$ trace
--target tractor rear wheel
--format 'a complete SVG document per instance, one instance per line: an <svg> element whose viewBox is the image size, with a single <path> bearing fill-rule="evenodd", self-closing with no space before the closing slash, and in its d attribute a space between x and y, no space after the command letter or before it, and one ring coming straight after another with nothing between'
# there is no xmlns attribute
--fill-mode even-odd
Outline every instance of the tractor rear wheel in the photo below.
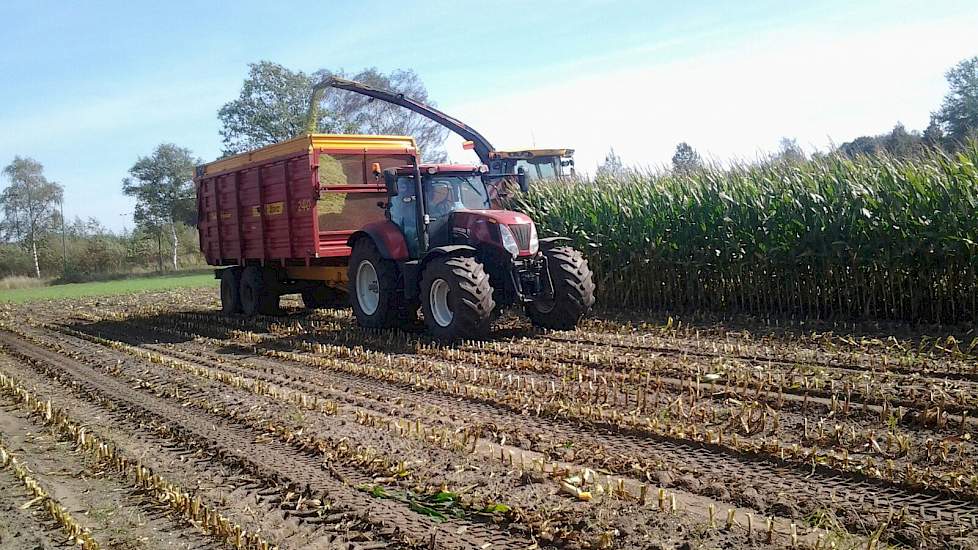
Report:
<svg viewBox="0 0 978 550"><path fill-rule="evenodd" d="M560 330L571 330L589 313L595 301L594 295L595 287L592 273L586 260L580 252L570 247L553 247L543 251L548 263L548 269L554 288L554 295L552 299L535 301L527 304L526 311L534 325L544 328Z"/></svg>
<svg viewBox="0 0 978 550"><path fill-rule="evenodd" d="M304 306L308 309L342 308L349 305L346 293L323 284L302 291L301 295Z"/></svg>
<svg viewBox="0 0 978 550"><path fill-rule="evenodd" d="M450 341L461 339L476 339L485 337L489 330L493 310L495 306L492 296L493 292L488 275L480 262L470 257L440 257L432 260L424 269L421 284L421 304L425 323L430 334L439 340Z"/></svg>
<svg viewBox="0 0 978 550"><path fill-rule="evenodd" d="M221 298L222 312L228 315L241 313L242 309L240 295L240 283L242 271L241 267L236 266L225 268L221 273L220 294Z"/></svg>
<svg viewBox="0 0 978 550"><path fill-rule="evenodd" d="M398 298L399 293L397 267L394 261L382 258L374 243L368 237L357 241L351 254L348 269L348 280L350 301L359 324L368 328L388 328L396 325L399 317Z"/></svg>
<svg viewBox="0 0 978 550"><path fill-rule="evenodd" d="M256 266L248 266L242 271L240 286L240 298L243 313L250 316L259 315L276 315L279 310L279 297L274 288L274 282L271 278L272 271Z"/></svg>

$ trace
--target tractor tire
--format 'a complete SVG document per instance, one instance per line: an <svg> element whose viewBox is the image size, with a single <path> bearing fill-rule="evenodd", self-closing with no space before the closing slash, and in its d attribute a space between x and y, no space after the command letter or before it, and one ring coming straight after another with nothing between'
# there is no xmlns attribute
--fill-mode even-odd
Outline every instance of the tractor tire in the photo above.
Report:
<svg viewBox="0 0 978 550"><path fill-rule="evenodd" d="M222 312L227 315L237 314L242 312L242 308L240 294L240 284L242 272L242 267L235 266L226 268L221 273L220 293L222 309Z"/></svg>
<svg viewBox="0 0 978 550"><path fill-rule="evenodd" d="M473 258L448 256L433 259L424 269L421 284L421 303L425 324L431 336L441 341L455 341L461 339L481 339L488 334L495 303L492 297L493 291L488 275L480 262Z"/></svg>
<svg viewBox="0 0 978 550"><path fill-rule="evenodd" d="M548 263L548 269L554 288L554 298L549 300L535 301L526 305L526 312L533 324L539 327L558 330L572 330L589 313L595 301L593 275L586 260L580 252L570 247L563 246L547 249L543 251Z"/></svg>
<svg viewBox="0 0 978 550"><path fill-rule="evenodd" d="M334 288L329 287L324 284L301 291L301 295L304 306L308 309L335 309L347 307L349 304L348 296L343 292Z"/></svg>
<svg viewBox="0 0 978 550"><path fill-rule="evenodd" d="M399 306L398 270L395 261L382 258L374 243L368 237L357 241L351 254L348 269L348 292L355 316L360 325L367 328L388 328L396 326L399 320Z"/></svg>
<svg viewBox="0 0 978 550"><path fill-rule="evenodd" d="M248 266L242 271L240 286L240 299L243 313L249 316L260 315L276 315L279 311L279 295L275 292L274 283L270 278L272 271L256 266Z"/></svg>

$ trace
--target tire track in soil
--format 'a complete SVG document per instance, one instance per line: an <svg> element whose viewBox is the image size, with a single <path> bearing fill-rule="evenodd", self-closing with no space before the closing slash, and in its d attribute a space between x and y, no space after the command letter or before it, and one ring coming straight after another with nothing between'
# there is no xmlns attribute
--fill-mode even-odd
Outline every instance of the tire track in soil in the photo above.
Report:
<svg viewBox="0 0 978 550"><path fill-rule="evenodd" d="M283 384L317 395L354 404L348 393L332 390L328 391L322 386L316 386L316 381L311 380L301 372L288 375L293 379L270 376L262 370L244 369L217 356L220 361L208 362L207 367L225 370L279 384ZM815 397L808 400L791 395L778 395L771 392L761 392L752 397L743 391L727 388L720 398L737 397L774 404L774 408L788 415L806 416L806 409L816 413L819 409L830 411L833 405L829 400ZM141 327L132 327L136 330L123 331L120 327L103 327L98 333L132 345L139 345L139 341L152 340L141 336L154 336L152 331L141 334ZM202 355L216 356L205 347L191 354L174 349L174 344L140 344L145 348L168 354L189 362L201 363ZM692 384L699 390L717 389L706 384L686 383L677 379L662 378L660 382L667 387L672 386L673 391L686 390ZM861 428L868 422L872 429L879 420L875 418L855 419ZM538 375L537 382L553 380L559 385L563 386L563 381L549 375ZM800 411L782 407L777 404L782 399L789 403L794 403ZM935 433L915 425L915 434L928 434ZM623 399L619 400L626 403L634 396L626 392L622 392ZM880 407L868 406L877 416L884 410ZM903 461L896 460L894 469L902 468ZM717 396L707 394L706 399L716 401ZM374 410L382 413L386 412L381 407L373 406ZM907 424L913 424L914 420L908 417L904 419ZM429 418L431 414L421 416L422 421ZM865 407L860 414L868 417ZM806 448L810 448L810 444L802 443ZM853 412L859 413L853 405ZM799 418L798 426L803 425ZM663 393L660 389L657 396Z"/></svg>
<svg viewBox="0 0 978 550"><path fill-rule="evenodd" d="M181 440L163 424L149 424L136 420L132 414L115 407L113 403L103 402L108 408L101 409L74 394L80 390L37 376L37 372L7 360L0 346L0 369L22 380L30 380L35 390L67 410L74 419L82 418L85 425L97 426L99 431L130 456L139 456L144 465L187 487L194 487L194 492L206 502L220 502L229 518L239 524L258 524L262 536L283 548L324 548L350 550L370 548L371 536L356 529L361 522L344 514L313 514L308 510L299 510L289 501L288 494L299 492L296 487L284 486L276 479L262 479L242 474L240 468L235 471L205 455L194 441ZM385 548L392 545L387 542L381 542Z"/></svg>
<svg viewBox="0 0 978 550"><path fill-rule="evenodd" d="M0 341L12 354L28 361L39 361L67 374L104 400L121 403L124 408L175 425L174 429L180 430L200 440L202 445L214 450L219 456L230 457L240 463L250 464L257 471L274 472L280 479L289 481L311 493L326 495L336 508L354 513L363 513L383 531L403 532L414 543L428 543L440 548L455 548L467 550L479 550L497 545L529 547L532 543L477 523L456 521L440 523L387 501L381 504L363 492L350 487L322 469L319 462L289 446L275 442L255 444L253 432L228 422L223 417L201 413L192 414L155 396L140 393L134 394L131 386L106 377L95 369L72 358L45 349L4 331L0 331ZM458 537L459 522L466 528L464 540Z"/></svg>
<svg viewBox="0 0 978 550"><path fill-rule="evenodd" d="M50 495L70 511L79 510L72 515L105 548L123 548L137 540L141 548L157 549L174 548L219 550L222 546L175 519L157 504L134 494L125 482L112 475L103 475L103 470L61 443L44 427L38 424L20 406L4 404L0 409L0 432L3 436L5 446L17 454L19 462L30 469L33 476ZM17 481L8 474L0 476L0 487L8 486L0 494L12 497L11 504L30 501L30 493L10 491L9 481ZM19 505L10 507L10 513L21 516L29 516L37 523L43 538L48 522L37 518L39 505L28 511L23 511ZM28 544L23 541L17 543L20 548L53 547L65 539L61 533L56 544ZM24 519L13 517L4 520L23 525ZM0 547L7 548L3 540L0 536Z"/></svg>
<svg viewBox="0 0 978 550"><path fill-rule="evenodd" d="M544 331L533 328L515 331L516 335L492 340L490 344L497 342L524 343L533 348L544 342L577 345L583 347L612 347L618 349L660 354L673 357L687 356L714 359L732 359L788 366L803 366L860 372L871 371L877 373L934 378L937 383L945 379L957 379L978 382L978 358L972 358L970 372L955 372L922 366L904 366L897 360L887 363L882 371L872 365L880 360L880 356L859 352L867 364L843 360L831 361L812 359L795 359L755 353L746 353L738 351L705 351L701 349L689 349L690 344L703 349L703 344L684 340L684 348L644 343L628 343L623 340L651 338L676 339L680 337L664 337L651 334L623 334L606 330L601 327L586 327L573 331ZM241 323L237 326L229 325L230 318L218 312L204 310L188 312L181 311L169 313L174 317L205 319L209 322L219 324L230 330L248 330L248 325ZM270 332L270 328L276 325L282 326L282 321L265 318L251 319L250 324ZM430 341L423 336L407 333L405 344L411 346ZM353 320L333 318L315 321L345 325L353 324ZM351 330L344 328L339 331L330 331L331 335L341 339L348 339ZM307 320L308 313L286 318L285 322L291 321L298 322ZM925 361L932 365L941 363L939 359L922 357L917 360ZM722 346L743 346L743 344L718 343ZM76 318L83 323L91 322L91 318ZM969 365L967 360L948 358L948 361L957 360ZM528 332L533 336L519 336Z"/></svg>
<svg viewBox="0 0 978 550"><path fill-rule="evenodd" d="M714 480L730 485L742 481L762 494L789 495L796 501L807 499L821 506L839 512L847 526L867 531L863 519L876 513L878 522L890 513L904 517L908 524L926 524L941 531L943 536L954 537L978 524L978 503L952 499L944 495L909 491L900 487L870 479L864 479L821 467L804 473L797 466L761 457L733 453L710 445L643 434L621 432L609 426L591 425L598 430L584 430L576 423L559 419L547 420L525 415L505 404L473 398L463 398L435 391L421 391L411 385L381 382L360 376L352 376L326 367L330 377L342 377L345 383L358 385L365 391L415 395L418 402L434 403L449 410L463 408L468 416L497 418L502 425L510 423L542 434L548 432L565 441L588 441L613 452L632 457L656 456L663 464L684 464L699 475L712 474ZM283 363L284 359L276 358L272 363ZM312 365L299 362L305 369Z"/></svg>
<svg viewBox="0 0 978 550"><path fill-rule="evenodd" d="M350 396L349 388L343 391L321 385L306 373L292 371L287 374L277 374L269 367L262 368L246 360L231 362L217 354L205 349L192 353L182 351L171 344L143 344L139 346L179 360L258 379L296 390L368 410L373 413L383 415L398 409L403 417L423 421L444 416L444 412L438 409L417 413L405 410L396 402L397 396L389 395L381 401L373 395L360 393L357 397ZM819 409L829 412L832 408L828 400L817 398L806 400L790 395L779 396L771 392L761 392L752 396L744 392L735 393L732 389L718 394L706 394L703 398L714 401L731 397L768 403L784 414L807 418L807 411L817 413ZM663 378L662 383L677 392L690 386L679 380ZM867 417L853 420L860 427L868 424L872 427L884 420L877 418ZM779 397L790 403L797 405L796 410L775 405ZM915 426L914 434L941 435L926 428ZM706 384L692 383L697 390L714 389ZM457 422L452 423L440 422L454 429L466 428ZM869 410L879 415L883 408L870 406ZM904 461L897 460L895 468L900 469ZM907 420L907 424L912 425L915 421ZM853 413L860 413L854 409Z"/></svg>
<svg viewBox="0 0 978 550"><path fill-rule="evenodd" d="M415 356L421 362L431 365L439 365L447 368L451 368L451 363L441 358L437 357L433 359L427 356L418 356L411 354L396 354L398 360L410 359ZM149 337L153 335L153 330L158 331L156 334L158 336L160 332L171 335L177 335L183 340L189 340L199 336L198 334L181 332L180 330L165 327L161 327L153 325L153 329L148 333ZM933 495L943 495L955 497L954 489L946 489L939 485L932 488L920 490L914 485L910 489L915 492L924 492ZM137 341L142 340L131 333L138 334L140 330L148 330L141 324L132 324L130 330L126 331L130 336L123 335L118 337L123 341ZM272 345L264 347L278 349L291 349L298 346L290 341L273 340ZM844 476L860 478L861 476L857 473L849 473L845 470L830 467L830 472L842 473ZM402 369L407 368L402 360L397 366L388 361L386 365L380 365L388 369L392 368L399 369L399 372L406 372ZM483 366L476 366L472 368L486 373L499 372L499 370ZM933 474L929 470L925 470L915 466L916 470L920 474L933 475L941 475L940 471ZM891 482L879 481L880 483L887 484L901 488L907 488L899 482ZM118 326L114 325L109 327L101 327L111 333L121 329ZM629 399L635 396L624 393L622 395L622 401L627 404ZM370 352L379 357L386 357L389 359L396 356L375 352ZM214 341L215 345L224 346L231 345L225 340L220 341ZM760 454L764 456L774 456L773 452L766 451ZM239 347L253 348L253 344L242 346L238 344ZM449 357L454 357L455 353L449 349ZM564 384L560 383L561 391L564 391ZM340 352L348 348L338 347ZM342 352L336 357L345 357ZM794 460L793 464L799 465L798 461ZM810 451L813 447L804 447ZM741 452L734 450L734 455ZM570 398L577 400L572 394ZM517 390L519 390L519 384L517 384ZM466 384L471 385L467 380ZM915 472L914 476L919 475Z"/></svg>
<svg viewBox="0 0 978 550"><path fill-rule="evenodd" d="M399 405L383 402L374 395L370 397L351 397L349 393L330 390L305 381L305 376L290 376L268 375L268 368L255 367L241 368L248 361L211 361L204 359L203 355L214 355L205 350L199 350L193 354L183 352L161 345L143 344L142 348L151 350L163 357L264 381L286 388L350 404L349 410L362 411L380 419L381 425L386 420L395 422L399 417L427 424L434 418L444 418L444 412L440 410L418 413L402 410L400 417L388 416L398 409ZM528 458L531 469L538 462L541 474L557 475L561 478L567 477L563 472L582 472L586 465L552 458L542 453L473 436L472 448L466 452L506 464L504 458L508 452L511 468L516 456L520 457L520 465ZM594 483L610 486L618 483L618 488L607 492L627 491L628 496L615 496L627 500L646 493L649 488L645 479L638 479L628 474L605 474L593 473ZM710 498L681 492L670 492L669 498L675 497L682 505L683 512L697 516L704 523L708 521L710 506L715 510L723 510L730 505ZM773 517L775 533L786 536L791 532L789 519ZM801 528L799 540L813 542L821 531ZM454 432L469 430L472 426L451 422L440 421L440 425ZM544 480L556 481L558 489L562 480L544 476ZM741 518L733 520L736 525L745 529ZM539 506L555 505L552 501L535 503ZM430 449L436 453L443 448L436 446ZM84 341L84 343L102 345L102 343ZM649 496L656 490L653 486Z"/></svg>
<svg viewBox="0 0 978 550"><path fill-rule="evenodd" d="M33 506L25 510L21 507L34 497L10 471L4 468L0 470L0 548L43 549L62 548L66 536L40 507Z"/></svg>
<svg viewBox="0 0 978 550"><path fill-rule="evenodd" d="M842 361L828 361L812 359L794 359L767 355L730 352L714 352L675 348L664 345L627 343L618 341L610 341L614 336L608 339L580 337L569 333L542 333L534 336L557 343L569 343L585 346L604 346L618 349L651 353L658 353L664 356L678 357L689 356L710 359L731 359L788 366L813 367L845 371L881 373L932 378L938 381L948 379L978 382L978 374L973 367L972 372L960 372L944 371L934 368L903 366L898 363L884 365L883 369L876 368L871 364L879 359L875 356L866 355L866 364Z"/></svg>
<svg viewBox="0 0 978 550"><path fill-rule="evenodd" d="M707 523L709 517L708 508L711 503L715 510L723 510L724 506L720 503L709 498L679 492L670 494L669 498L675 497L680 504L684 514L692 514L700 524ZM614 501L619 502L627 502L640 494L644 481L624 476L614 476L592 473L595 483L599 482L610 487L614 484L618 484ZM512 462L512 456L522 456L529 453L531 461L538 453L530 452L524 453L522 449L510 446L496 445L473 437L473 449L472 453L506 464L499 453L494 453L494 449L498 449L500 453L509 452ZM536 482L556 481L556 489L560 487L561 480L547 477L559 471L561 479L567 475L563 473L571 470L581 472L580 466L561 461L551 461L545 456L537 457L547 463L540 462L541 474L547 474ZM123 352L114 348L107 347L105 341L78 340L76 334L84 335L86 333L66 333L66 337L74 342L79 348L92 349L91 354L108 353L118 354ZM547 505L565 509L569 503L566 496L559 497L552 493L535 493L531 500L531 508L539 508L546 509ZM290 385L283 385L280 380L247 370L243 371L227 363L218 363L216 370L224 372L229 371L240 372L241 375L254 379L261 379L289 389L296 390L294 383ZM787 536L791 531L788 521L781 518L773 518L774 533ZM215 368L214 364L202 361L199 355L194 355L191 362L177 356L178 360L205 368ZM799 532L801 541L815 541L814 535L821 533L820 529L813 531L803 528ZM648 513L649 508L645 508L645 512L639 511L644 507L638 504L638 510L631 510L627 504L620 510L619 515L626 516L637 513ZM737 529L742 529L741 535L747 535L747 530L743 517L734 520ZM387 413L382 405L378 410L371 410L372 416L376 418L383 418ZM424 421L426 426L432 415L413 415L419 421ZM491 478L493 467L479 466L484 476L487 472ZM445 451L439 446L430 447L433 456ZM154 350L159 356L171 359L175 357L169 353L162 353L158 350ZM579 506L578 512L594 510L592 508ZM225 386L223 390L214 388L218 391L237 391ZM382 433L387 438L396 437L396 434ZM629 495L625 496L616 493L623 491L628 491ZM151 359L137 356L139 361L146 361ZM123 355L128 360L132 360L132 355ZM329 399L334 399L333 395L323 395ZM166 380L173 381L175 377L168 377ZM340 401L350 401L348 396ZM199 351L200 355L206 353L203 349ZM179 369L179 375L183 375L183 370ZM509 471L514 467L511 461ZM373 423L367 423L366 426L373 426ZM393 416L386 418L394 420ZM208 378L207 383L213 382ZM468 456L462 453L461 457ZM452 425L452 429L458 426Z"/></svg>
<svg viewBox="0 0 978 550"><path fill-rule="evenodd" d="M690 378L680 378L673 376L660 376L642 383L633 379L632 374L651 371L635 364L621 364L611 367L598 361L563 355L559 349L548 355L546 347L528 351L512 350L487 347L471 348L464 345L461 349L468 355L490 354L502 360L514 358L532 361L549 361L558 366L558 372L541 371L514 361L507 364L507 368L513 371L532 373L537 376L545 376L559 384L574 372L559 373L559 365L569 365L593 371L595 375L618 383L614 389L624 401L634 396L634 391L640 388L647 391L662 385L681 391L719 389L734 396L752 394L756 397L764 397L769 404L785 401L815 405L828 410L833 404L832 396L842 395L827 388L795 388L786 386L779 392L740 385L737 380L732 386L724 377L724 384L709 384L693 380L695 372L684 373L671 369L676 374L688 374ZM884 409L884 400L858 391L847 400L847 406L853 410L871 411L879 415L900 406L912 413L901 418L906 423L914 419L927 417L927 412L939 407L948 424L965 424L978 427L978 407L956 404L921 404L908 398L897 397L886 400ZM443 359L441 355L425 349L419 357ZM978 395L978 384L976 384L971 395ZM449 360L455 354L454 350L446 353ZM749 379L746 383L757 383L758 379ZM671 370L653 366L656 371ZM841 405L843 400L837 397L837 404Z"/></svg>
<svg viewBox="0 0 978 550"><path fill-rule="evenodd" d="M548 334L540 334L540 341L526 338L503 341L493 341L478 345L465 344L448 349L426 347L412 354L422 357L438 359L459 360L478 366L478 359L463 359L462 354L474 357L492 356L502 360L508 360L507 369L553 376L559 381L562 374L558 367L563 365L584 368L624 383L627 388L646 387L629 379L632 373L650 372L650 368L662 372L662 365L649 365L643 364L654 357L617 356L612 365L587 357L600 355L615 345L579 340L564 340ZM920 403L911 396L895 395L885 401L888 408L903 407L924 416L925 411L939 406L950 422L964 422L978 427L978 403ZM781 390L785 399L801 401L805 399L828 404L834 392L826 387L795 387L786 383ZM839 378L840 384L853 390L848 403L853 407L882 412L884 399L867 393L854 382L847 382ZM897 373L892 370L873 370L874 374L895 378L885 381L898 388L905 382L917 385L921 383L947 384L946 377L929 378L917 372ZM661 356L681 358L688 356L710 357L714 359L728 359L735 358L752 361L746 356L715 354L673 350ZM558 366L557 372L542 371L521 364L512 358L550 362ZM961 392L978 398L978 374L975 380L962 380L959 388L939 390ZM781 364L793 367L792 371L782 372L783 376L804 377L804 373L794 373L793 369L802 364L789 361L764 358L753 362ZM669 367L674 385L688 385L682 376L687 375L691 379L696 373ZM307 333L286 339L315 344L330 344L315 334ZM869 368L853 368L850 374L864 374ZM750 365L744 365L739 374L748 373ZM579 346L570 349L559 344L571 343ZM758 382L756 378L744 380L751 384ZM929 395L930 391L923 387L920 393ZM780 396L778 392L767 391L769 395ZM825 366L820 368L839 370L835 367ZM424 342L417 340L414 347ZM710 365L703 364L706 371Z"/></svg>
<svg viewBox="0 0 978 550"><path fill-rule="evenodd" d="M901 407L914 412L915 417L925 417L938 406L949 422L965 423L972 426L978 426L978 406L955 403L935 403L922 405L909 397L897 396L885 402L888 408ZM463 348L470 354L495 356L501 359L539 359L539 349L533 351L505 350L499 349L500 342L491 342L485 346L463 346L450 350L447 357L440 356L437 348L425 349L420 353L414 348L425 341L409 336L408 347L412 349L400 355L439 360L451 359L452 352ZM561 364L574 365L602 372L609 372L619 377L626 375L598 362L576 357L568 357L557 349L554 355L548 355L547 359ZM794 395L802 402L807 394L810 399L829 405L833 392L826 388L792 388L786 385L783 389L783 395L790 400ZM218 338L228 338L231 331L241 330L228 324L226 317L214 314L177 312L172 316L191 320L194 316L207 317L216 331L225 330L224 334L217 332L211 333ZM850 394L849 406L879 412L883 411L883 400L872 395L864 395L859 386L852 386L857 392ZM326 342L313 333L279 338L276 344L286 348L288 343L299 343L336 345L336 342ZM715 354L706 352L684 351L663 348L675 352L664 355L677 357L698 355L722 359L737 358L751 361L750 356ZM891 371L873 371L879 373L917 382L926 381L926 375L922 380L919 373L895 374ZM558 343L565 341L550 333L540 335L542 340ZM802 363L772 358L770 362L796 366ZM540 348L542 342L523 339L529 348ZM966 385L976 390L970 394L978 394L978 382L966 381ZM508 368L515 370L527 370L542 374L532 369L527 369L516 364L510 364ZM585 349L581 354L596 353L601 348ZM384 345L372 345L371 349L386 351ZM944 382L944 376L932 380L933 384ZM868 367L858 368L854 366L853 370L864 373ZM635 365L625 365L630 369L635 369ZM552 373L551 376L559 377L560 373ZM587 343L586 339L573 341ZM275 325L266 321L265 325ZM930 395L922 389L922 393Z"/></svg>

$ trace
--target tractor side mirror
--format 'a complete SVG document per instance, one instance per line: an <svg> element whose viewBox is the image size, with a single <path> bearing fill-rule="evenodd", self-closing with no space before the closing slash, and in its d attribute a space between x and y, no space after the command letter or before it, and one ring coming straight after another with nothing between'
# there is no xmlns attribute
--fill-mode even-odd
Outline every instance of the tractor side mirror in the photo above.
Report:
<svg viewBox="0 0 978 550"><path fill-rule="evenodd" d="M523 193L529 193L529 185L527 180L526 175L521 168L521 172L517 174L517 182L520 188Z"/></svg>
<svg viewBox="0 0 978 550"><path fill-rule="evenodd" d="M398 190L396 184L396 173L394 169L389 169L383 172L383 176L387 194L391 196L397 195Z"/></svg>

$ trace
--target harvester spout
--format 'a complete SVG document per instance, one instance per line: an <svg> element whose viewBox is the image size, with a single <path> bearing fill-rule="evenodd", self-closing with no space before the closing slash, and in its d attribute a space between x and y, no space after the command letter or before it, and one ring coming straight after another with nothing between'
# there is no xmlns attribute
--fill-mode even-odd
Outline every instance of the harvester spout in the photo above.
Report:
<svg viewBox="0 0 978 550"><path fill-rule="evenodd" d="M327 77L313 87L307 119L306 128L309 133L314 133L317 127L319 112L319 106L326 88L336 88L361 94L373 99L377 99L403 107L434 121L452 131L473 144L473 149L483 164L489 165L494 149L487 139L479 133L456 119L432 107L414 99L407 97L402 93L388 91L357 82L337 77Z"/></svg>

